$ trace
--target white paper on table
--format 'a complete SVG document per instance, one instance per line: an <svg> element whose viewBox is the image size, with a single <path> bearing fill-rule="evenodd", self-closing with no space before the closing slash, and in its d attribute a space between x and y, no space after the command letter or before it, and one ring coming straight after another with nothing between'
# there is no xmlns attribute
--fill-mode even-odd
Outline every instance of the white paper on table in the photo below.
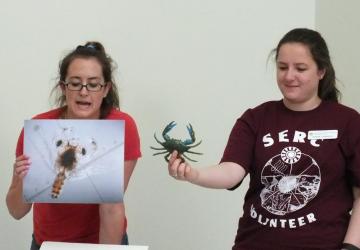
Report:
<svg viewBox="0 0 360 250"><path fill-rule="evenodd" d="M120 120L68 120L26 120L24 126L24 153L30 157L31 165L29 171L24 179L23 192L25 202L68 203L100 203L121 202L123 198L124 160L124 121ZM76 162L75 167L71 170L66 171L66 177L59 194L56 198L52 197L54 182L61 168L58 160L61 156L71 146L76 153Z"/></svg>
<svg viewBox="0 0 360 250"><path fill-rule="evenodd" d="M44 241L46 242L43 242L40 249L43 250L90 250L94 249L99 250L147 250L150 248L147 246L136 246L128 245L130 246L121 245L117 245L97 244L73 243L57 242Z"/></svg>

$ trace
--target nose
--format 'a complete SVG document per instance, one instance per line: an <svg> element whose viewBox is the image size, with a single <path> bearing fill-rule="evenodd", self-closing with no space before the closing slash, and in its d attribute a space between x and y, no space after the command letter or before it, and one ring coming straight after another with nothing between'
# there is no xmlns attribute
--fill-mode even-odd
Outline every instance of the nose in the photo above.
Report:
<svg viewBox="0 0 360 250"><path fill-rule="evenodd" d="M87 84L82 84L81 87L80 92L79 90L80 95L87 95L88 93Z"/></svg>
<svg viewBox="0 0 360 250"><path fill-rule="evenodd" d="M288 69L284 72L284 79L287 81L293 81L295 77L295 72L290 68Z"/></svg>

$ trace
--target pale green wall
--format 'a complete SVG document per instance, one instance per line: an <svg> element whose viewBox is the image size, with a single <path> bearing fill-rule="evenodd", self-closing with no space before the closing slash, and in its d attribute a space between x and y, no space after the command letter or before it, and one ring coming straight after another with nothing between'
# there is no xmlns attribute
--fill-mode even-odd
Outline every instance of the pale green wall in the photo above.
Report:
<svg viewBox="0 0 360 250"><path fill-rule="evenodd" d="M342 102L347 105L352 107L360 111L360 65L359 61L360 57L360 15L359 17L360 4L360 0L347 0L343 1L337 0L317 0L316 5L316 28L322 33L328 44L339 83L339 87L343 95Z"/></svg>
<svg viewBox="0 0 360 250"><path fill-rule="evenodd" d="M106 0L102 1L80 0L37 0L31 1L1 0L0 15L1 42L0 49L1 87L0 109L1 121L0 137L1 141L0 159L1 163L0 191L0 224L2 228L0 238L0 249L13 250L28 249L32 226L30 214L20 221L13 220L8 214L5 204L5 195L10 182L16 141L24 120L49 108L48 95L54 83L59 59L70 49L87 40L101 40L119 67L118 76L123 109L133 115L138 124L141 137L143 155L135 171L125 198L129 224L130 243L150 245L150 250L217 250L230 249L235 236L238 218L242 212L242 203L247 185L246 180L241 188L233 192L202 189L188 184L176 182L168 176L165 163L161 157L153 157L149 146L154 145L153 132L159 133L166 124L174 119L178 123L173 136L186 136L185 129L186 122L191 122L199 139L204 141L197 149L205 155L197 157L200 162L196 167L214 163L219 161L231 129L236 119L245 110L267 100L280 98L273 74L274 68L271 63L267 66L266 61L269 53L284 33L297 26L315 28L315 6L313 0L224 0Z"/></svg>

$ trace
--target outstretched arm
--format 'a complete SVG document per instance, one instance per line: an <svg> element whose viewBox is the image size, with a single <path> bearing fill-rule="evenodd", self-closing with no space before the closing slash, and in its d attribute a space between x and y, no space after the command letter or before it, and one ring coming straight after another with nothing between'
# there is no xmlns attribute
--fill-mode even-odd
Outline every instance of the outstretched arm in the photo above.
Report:
<svg viewBox="0 0 360 250"><path fill-rule="evenodd" d="M349 243L356 246L360 248L360 233L359 235L360 229L360 188L358 187L354 187L353 190L354 200L352 212L350 221L346 235L344 241L344 243Z"/></svg>
<svg viewBox="0 0 360 250"><path fill-rule="evenodd" d="M199 169L192 168L187 162L182 162L181 158L177 158L178 154L175 150L171 156L169 162L168 169L170 175L179 180L183 180L201 186L209 188L224 189L228 189L233 187L242 181L246 173L243 167L235 163L231 162L224 162L217 165L207 167Z"/></svg>

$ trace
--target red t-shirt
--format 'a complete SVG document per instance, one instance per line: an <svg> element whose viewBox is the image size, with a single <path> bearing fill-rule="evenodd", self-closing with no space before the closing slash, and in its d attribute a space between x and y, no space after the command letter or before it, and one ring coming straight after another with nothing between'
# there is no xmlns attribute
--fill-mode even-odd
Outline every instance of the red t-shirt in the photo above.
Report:
<svg viewBox="0 0 360 250"><path fill-rule="evenodd" d="M34 233L37 244L40 244L44 241L83 242L84 243L98 243L99 239L99 204L62 204L40 203L33 203L33 215ZM132 117L125 113L113 108L106 119L125 120L125 133L124 160L135 160L141 156L140 147L140 141L136 125ZM57 119L61 116L63 109L59 108L35 116L33 119ZM23 155L23 142L24 136L22 131L19 137L16 150L16 156Z"/></svg>
<svg viewBox="0 0 360 250"><path fill-rule="evenodd" d="M242 166L250 176L249 188L245 197L243 209L244 213L240 220L233 250L332 250L339 249L346 233L350 217L349 213L353 206L352 186L360 187L360 115L354 110L337 103L324 101L315 110L298 112L289 110L284 106L282 101L275 101L265 103L253 109L247 110L237 121L232 131L221 162L235 162Z"/></svg>

